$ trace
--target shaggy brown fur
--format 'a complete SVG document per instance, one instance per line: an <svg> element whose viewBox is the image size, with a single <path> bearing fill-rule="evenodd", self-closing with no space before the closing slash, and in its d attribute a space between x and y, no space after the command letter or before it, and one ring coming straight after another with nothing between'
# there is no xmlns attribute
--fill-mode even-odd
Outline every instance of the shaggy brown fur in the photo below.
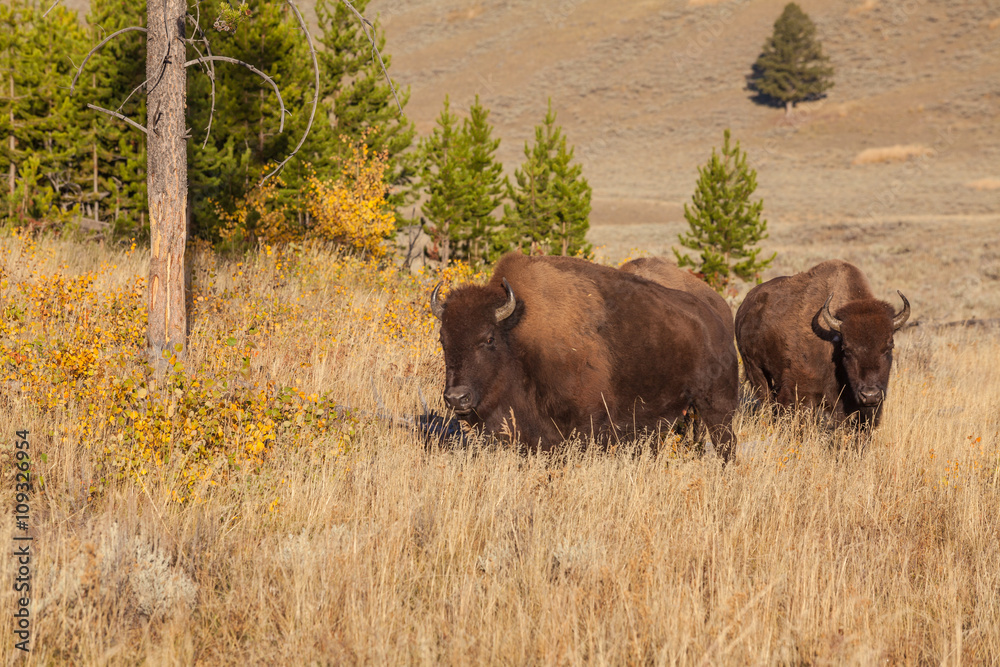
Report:
<svg viewBox="0 0 1000 667"><path fill-rule="evenodd" d="M706 283L698 278L689 271L680 268L674 263L660 257L645 257L631 260L621 266L620 270L634 274L668 288L684 291L702 299L718 314L727 328L731 339L734 335L734 321L732 311L726 300Z"/></svg>
<svg viewBox="0 0 1000 667"><path fill-rule="evenodd" d="M783 406L801 402L813 407L823 406L839 424L849 417L863 426L877 426L887 391L892 360L894 311L888 303L875 299L868 281L859 268L840 260L829 260L797 275L776 278L751 289L738 311L735 320L737 342L748 380L760 399L772 398ZM826 327L821 312L825 302L832 293L830 312L842 321L839 333Z"/></svg>
<svg viewBox="0 0 1000 667"><path fill-rule="evenodd" d="M547 449L575 433L586 436L593 435L605 441L659 426L684 416L693 407L703 419L722 456L730 458L735 440L730 425L738 400L738 365L732 338L714 311L701 300L684 292L668 289L631 274L571 257L530 257L515 252L501 258L488 285L455 288L444 304L440 336L446 363L446 399L467 422L495 435L510 434L515 441ZM517 305L510 316L497 323L494 312L507 301L502 279L507 279Z"/></svg>

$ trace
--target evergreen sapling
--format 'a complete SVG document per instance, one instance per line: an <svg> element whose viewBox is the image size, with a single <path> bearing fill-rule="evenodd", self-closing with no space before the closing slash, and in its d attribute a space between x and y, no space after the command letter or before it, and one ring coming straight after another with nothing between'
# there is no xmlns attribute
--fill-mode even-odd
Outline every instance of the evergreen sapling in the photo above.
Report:
<svg viewBox="0 0 1000 667"><path fill-rule="evenodd" d="M750 202L756 186L756 172L747 165L745 152L741 152L738 140L734 146L730 144L730 131L726 128L721 156L714 149L707 165L699 168L699 177L691 206L685 204L684 213L691 232L679 235L681 245L699 253L699 261L674 249L679 265L694 267L712 287L721 293L731 282L734 275L746 281L756 279L759 283L759 273L769 266L775 255L765 259L758 259L761 249L754 246L767 237L765 220L761 218L763 201Z"/></svg>

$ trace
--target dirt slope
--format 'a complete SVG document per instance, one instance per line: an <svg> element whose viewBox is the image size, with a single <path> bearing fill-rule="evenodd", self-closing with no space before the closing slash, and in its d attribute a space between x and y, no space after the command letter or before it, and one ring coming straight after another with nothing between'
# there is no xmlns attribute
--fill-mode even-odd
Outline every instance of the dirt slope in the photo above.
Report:
<svg viewBox="0 0 1000 667"><path fill-rule="evenodd" d="M1000 4L946 0L905 3L803 0L801 7L811 15L836 72L836 85L826 100L799 106L790 122L781 111L752 103L743 81L785 0L716 2L669 0L618 3L573 0L539 3L516 0L488 0L471 6L456 0L374 0L387 30L395 77L412 90L408 111L422 133L429 131L447 93L457 108L465 108L477 93L489 108L503 142L499 153L509 172L521 162L523 145L543 115L550 96L595 192L593 225L681 222L683 202L690 198L697 171L728 126L750 154L772 226L817 219L881 220L900 215L997 215L1000 189L974 189L967 183L1000 176ZM867 148L914 144L930 150L927 157L906 162L853 165L854 157Z"/></svg>

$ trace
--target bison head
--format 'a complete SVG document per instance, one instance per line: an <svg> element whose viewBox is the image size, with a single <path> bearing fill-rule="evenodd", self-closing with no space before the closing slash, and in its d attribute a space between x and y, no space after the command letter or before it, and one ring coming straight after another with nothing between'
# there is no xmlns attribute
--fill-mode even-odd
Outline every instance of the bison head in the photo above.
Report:
<svg viewBox="0 0 1000 667"><path fill-rule="evenodd" d="M467 416L475 412L485 419L485 412L495 409L499 393L506 384L504 378L508 375L513 364L509 333L519 318L515 313L519 306L512 289L504 277L501 290L494 285L461 287L452 292L444 305L439 299L440 283L432 292L430 304L432 313L441 321L440 341L444 352L446 368L446 385L443 398L458 415Z"/></svg>
<svg viewBox="0 0 1000 667"><path fill-rule="evenodd" d="M872 299L857 300L848 303L838 310L836 316L830 312L829 305L833 297L831 293L821 311L821 320L827 328L839 334L843 368L850 386L844 391L850 391L855 402L862 407L874 407L880 404L886 396L892 360L893 335L907 320L910 314L910 304L901 292L897 291L903 302L903 309L896 314L888 303Z"/></svg>

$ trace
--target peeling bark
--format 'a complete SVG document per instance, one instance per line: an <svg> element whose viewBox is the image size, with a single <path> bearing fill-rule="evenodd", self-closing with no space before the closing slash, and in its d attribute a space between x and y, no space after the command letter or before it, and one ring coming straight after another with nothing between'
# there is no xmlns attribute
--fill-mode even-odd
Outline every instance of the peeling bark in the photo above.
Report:
<svg viewBox="0 0 1000 667"><path fill-rule="evenodd" d="M186 351L185 250L187 231L187 155L185 133L186 82L184 37L186 8L185 0L164 0L163 4L149 2L147 16L147 77L149 84L147 103L147 180L151 241L147 340L150 362L160 373L165 369L164 352L184 358Z"/></svg>

